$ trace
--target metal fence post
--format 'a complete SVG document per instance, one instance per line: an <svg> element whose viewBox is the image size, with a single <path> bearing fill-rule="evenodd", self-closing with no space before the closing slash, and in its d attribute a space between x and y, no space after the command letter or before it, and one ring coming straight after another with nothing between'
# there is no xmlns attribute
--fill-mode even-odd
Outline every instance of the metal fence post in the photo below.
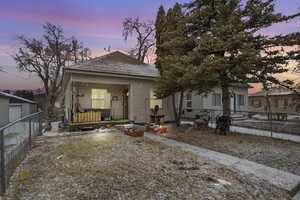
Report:
<svg viewBox="0 0 300 200"><path fill-rule="evenodd" d="M29 119L29 146L31 149L32 137L32 131L31 128L32 130L31 123L31 119Z"/></svg>
<svg viewBox="0 0 300 200"><path fill-rule="evenodd" d="M4 137L4 132L3 129L0 133L0 141L1 139L0 143L1 157L1 176L0 174L1 182L1 194L5 193L6 189L6 182L5 165L5 154Z"/></svg>
<svg viewBox="0 0 300 200"><path fill-rule="evenodd" d="M38 117L39 129L39 135L38 133L39 136L42 135L42 114L40 113Z"/></svg>

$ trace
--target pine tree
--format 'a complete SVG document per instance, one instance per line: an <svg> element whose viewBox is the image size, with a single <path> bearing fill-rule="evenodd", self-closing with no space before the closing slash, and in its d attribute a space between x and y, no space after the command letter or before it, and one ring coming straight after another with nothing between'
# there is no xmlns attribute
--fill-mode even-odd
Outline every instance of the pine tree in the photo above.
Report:
<svg viewBox="0 0 300 200"><path fill-rule="evenodd" d="M161 75L157 83L156 96L160 98L165 98L172 95L173 103L173 107L176 124L179 126L180 122L183 104L184 91L190 89L190 77L189 70L188 53L195 47L194 43L192 39L188 37L187 33L187 29L185 21L185 16L182 10L181 5L177 3L174 7L169 9L167 15L165 16L162 6L159 10L156 21L156 36L157 58L157 65ZM179 94L179 105L177 109L177 99L176 94Z"/></svg>
<svg viewBox="0 0 300 200"><path fill-rule="evenodd" d="M299 14L291 16L284 16L274 11L274 0L262 1L264 0L248 0L243 4L241 0L195 0L186 5L189 14L188 21L190 34L197 42L197 48L192 51L190 55L190 60L199 60L194 63L197 68L194 79L199 79L199 74L210 74L214 76L219 85L222 89L223 116L229 117L231 112L230 107L230 93L229 89L232 83L247 83L251 81L280 83L273 75L277 73L281 73L287 70L284 66L286 66L290 57L283 52L283 49L275 47L285 45L279 36L270 37L264 36L259 33L263 28L267 28L276 23L285 21L297 17Z"/></svg>
<svg viewBox="0 0 300 200"><path fill-rule="evenodd" d="M166 14L163 6L160 6L160 7L157 14L155 23L155 27L156 33L155 32L156 46L156 57L157 55L156 63L155 63L157 68L160 69L161 50L161 48L160 47L162 43L162 41L161 34L163 33L165 24L166 22Z"/></svg>

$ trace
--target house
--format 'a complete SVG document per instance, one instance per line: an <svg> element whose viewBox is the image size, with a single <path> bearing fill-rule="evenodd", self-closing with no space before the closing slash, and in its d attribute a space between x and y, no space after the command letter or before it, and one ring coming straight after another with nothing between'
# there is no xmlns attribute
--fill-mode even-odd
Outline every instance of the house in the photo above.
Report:
<svg viewBox="0 0 300 200"><path fill-rule="evenodd" d="M268 96L269 96L271 112L290 112L288 113L300 112L300 108L299 97L295 92L283 87L272 87L268 92ZM261 112L266 111L267 103L266 97L267 93L266 91L259 91L259 92L249 95L249 110L252 111L257 112Z"/></svg>
<svg viewBox="0 0 300 200"><path fill-rule="evenodd" d="M149 122L153 113L154 106L159 104L158 116L162 116L164 121L170 121L174 120L173 108L171 98L162 99L156 99L153 90L155 86L155 80L160 75L154 65L144 64L139 64L137 60L123 53L117 51L109 54L86 61L82 63L71 66L64 69L64 80L63 84L64 92L64 105L66 121L72 123L95 122L106 120L128 119L137 122ZM187 112L192 118L203 109L210 109L217 110L222 112L222 92L220 88L215 88L211 93L203 95L198 95L197 92L186 93L184 101L184 112ZM246 111L248 107L248 86L240 84L233 84L230 90L232 94L232 101L231 106L233 111Z"/></svg>
<svg viewBox="0 0 300 200"><path fill-rule="evenodd" d="M4 94L1 91L0 93L0 112L1 110L0 115L0 127L1 127L9 123L9 97Z"/></svg>
<svg viewBox="0 0 300 200"><path fill-rule="evenodd" d="M155 105L159 105L160 108L159 113L163 116L165 121L173 120L172 113L172 106L171 102L168 98L161 100L155 98L153 90L155 85L155 79L160 75L154 65L144 64L139 64L137 60L118 51L99 57L95 58L82 63L64 69L64 81L63 83L65 99L65 104L64 102L66 120L73 123L80 122L89 122L105 120L111 120L128 119L137 122L149 122Z"/></svg>
<svg viewBox="0 0 300 200"><path fill-rule="evenodd" d="M17 120L30 114L37 112L37 104L34 102L30 100L25 99L17 96L2 92L0 92L0 97L1 95L3 99L5 97L7 100L8 98L8 114L4 114L7 116L8 116L9 122L12 122ZM5 105L5 109L7 109L6 107ZM2 112L2 107L1 110Z"/></svg>
<svg viewBox="0 0 300 200"><path fill-rule="evenodd" d="M192 118L196 115L201 111L205 110L215 112L217 115L222 113L222 89L217 87L212 89L212 91L206 94L200 94L196 91L190 92L186 92L185 95L183 104L184 116L188 118ZM229 88L231 95L231 108L232 114L237 113L244 111L248 111L248 90L251 86L244 84L235 83L230 85L232 86Z"/></svg>

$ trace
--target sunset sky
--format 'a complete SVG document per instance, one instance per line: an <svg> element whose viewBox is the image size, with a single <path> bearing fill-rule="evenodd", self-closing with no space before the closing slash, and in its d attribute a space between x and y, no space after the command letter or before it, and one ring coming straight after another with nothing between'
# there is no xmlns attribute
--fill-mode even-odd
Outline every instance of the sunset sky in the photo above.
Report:
<svg viewBox="0 0 300 200"><path fill-rule="evenodd" d="M172 0L38 0L1 0L0 5L0 66L4 67L5 72L0 74L0 89L33 89L41 87L41 83L36 76L18 72L12 57L18 47L18 43L16 40L16 35L24 35L30 37L40 37L42 34L42 26L45 22L49 22L59 24L64 28L66 35L75 37L84 42L84 45L92 50L94 56L98 56L104 53L103 49L111 44L112 50L121 50L126 51L135 45L133 40L125 42L122 37L122 20L126 17L139 17L144 20L154 20L158 6L163 5L167 8L171 6L178 1ZM269 29L263 30L263 34L269 34L286 33L300 31L300 20L287 23L279 24ZM300 12L300 0L277 0L276 10L287 15ZM284 77L297 78L295 75L289 75L285 74ZM186 0L182 0L181 2L189 2Z"/></svg>

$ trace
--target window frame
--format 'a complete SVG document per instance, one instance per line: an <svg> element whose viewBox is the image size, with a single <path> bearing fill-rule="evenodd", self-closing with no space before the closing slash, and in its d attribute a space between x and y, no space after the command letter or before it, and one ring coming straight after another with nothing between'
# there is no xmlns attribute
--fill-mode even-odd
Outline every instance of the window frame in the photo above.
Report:
<svg viewBox="0 0 300 200"><path fill-rule="evenodd" d="M245 95L241 94L238 94L238 105L241 106L245 106L246 104L245 99Z"/></svg>
<svg viewBox="0 0 300 200"><path fill-rule="evenodd" d="M193 96L192 92L188 92L188 94L187 92L184 99L185 101L185 107L188 109L192 109L193 107L193 102L192 98ZM190 105L187 104L191 103L190 104Z"/></svg>
<svg viewBox="0 0 300 200"><path fill-rule="evenodd" d="M107 90L106 89L92 88L91 91L91 108L94 109L105 109L105 95L107 92ZM96 97L98 98L93 97L93 91L96 91L94 90L104 91L103 96L104 97L98 97L100 98ZM99 107L95 107L93 102L95 101L101 101L99 102L103 101L103 105L102 103L103 106L100 105Z"/></svg>
<svg viewBox="0 0 300 200"><path fill-rule="evenodd" d="M212 106L222 106L222 94L220 93L213 93L212 96Z"/></svg>

